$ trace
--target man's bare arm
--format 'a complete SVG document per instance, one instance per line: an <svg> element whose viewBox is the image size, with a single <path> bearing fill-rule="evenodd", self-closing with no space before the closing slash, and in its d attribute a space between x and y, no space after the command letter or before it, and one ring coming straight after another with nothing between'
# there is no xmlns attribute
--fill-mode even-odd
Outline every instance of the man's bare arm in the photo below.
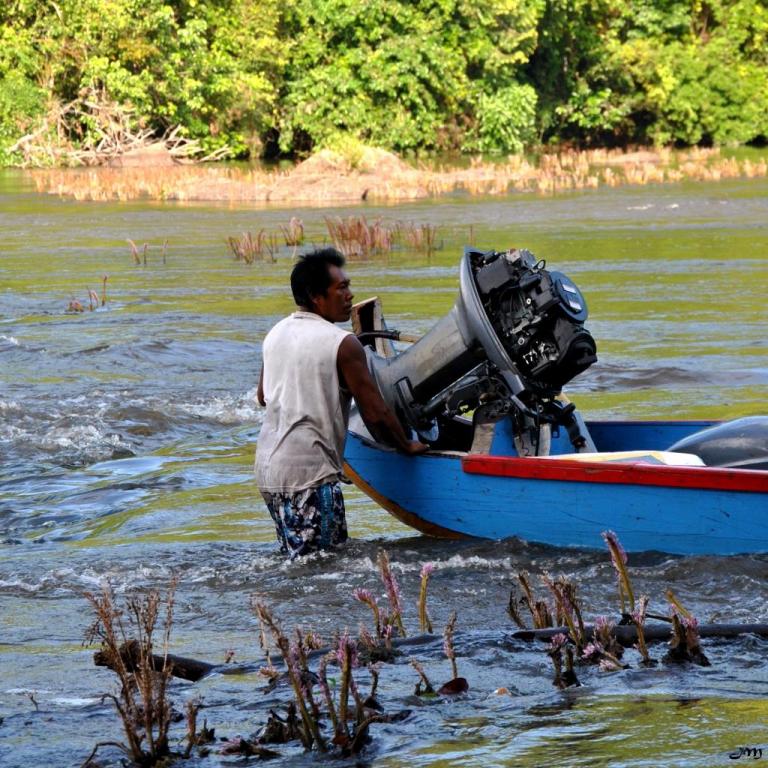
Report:
<svg viewBox="0 0 768 768"><path fill-rule="evenodd" d="M364 422L374 438L378 441L392 445L405 453L414 455L428 450L428 446L418 441L410 440L398 419L382 398L378 388L369 371L364 349L356 337L349 334L340 344L337 360L337 365L342 381L355 399Z"/></svg>
<svg viewBox="0 0 768 768"><path fill-rule="evenodd" d="M257 389L257 401L262 407L266 406L266 401L265 401L263 385L264 371L263 362L260 371L258 384Z"/></svg>

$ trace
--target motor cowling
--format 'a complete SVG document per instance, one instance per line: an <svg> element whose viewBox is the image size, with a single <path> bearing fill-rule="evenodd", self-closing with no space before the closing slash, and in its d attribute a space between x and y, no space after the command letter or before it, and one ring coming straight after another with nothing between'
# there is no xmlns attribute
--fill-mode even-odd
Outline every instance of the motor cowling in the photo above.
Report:
<svg viewBox="0 0 768 768"><path fill-rule="evenodd" d="M474 254L474 274L480 298L488 318L527 388L545 397L555 397L564 385L596 361L596 345L590 333L584 326L588 313L586 303L578 287L564 273L547 271L543 262L538 262L530 251L522 249L504 253Z"/></svg>

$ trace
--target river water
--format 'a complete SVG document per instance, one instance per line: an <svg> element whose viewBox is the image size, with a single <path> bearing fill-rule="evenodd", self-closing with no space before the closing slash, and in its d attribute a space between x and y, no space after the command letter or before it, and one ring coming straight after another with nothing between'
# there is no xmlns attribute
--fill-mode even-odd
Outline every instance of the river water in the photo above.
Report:
<svg viewBox="0 0 768 768"><path fill-rule="evenodd" d="M324 217L350 214L438 226L439 251L429 256L404 249L348 265L356 298L380 295L390 326L421 334L450 309L457 291L460 249L467 241L486 248L526 247L577 282L587 299L600 362L570 385L567 392L588 417L729 418L764 413L768 379L768 183L767 179L609 189L547 197L465 198L361 208L267 208L159 203L81 203L38 194L28 176L7 170L0 182L0 766L79 766L96 742L122 739L118 720L102 694L116 691L112 673L92 665L92 650L81 643L92 616L83 594L109 581L118 595L179 578L171 652L217 663L234 654L229 674L215 674L197 683L174 681L171 693L177 708L201 696L204 716L220 737L249 736L265 722L268 710L291 698L285 685L266 695L263 678L246 665L262 660L251 597L262 594L286 627L300 624L325 636L370 620L366 609L351 597L358 586L383 594L375 566L378 549L387 549L404 594L406 627L417 634L416 602L421 564L434 562L429 609L438 634L381 670L380 699L388 711L412 710L403 722L372 726L372 741L358 760L368 765L481 766L726 766L740 747L762 747L768 760L768 641L749 636L736 641L705 641L712 667L640 667L636 651L627 651L630 669L615 674L580 666L581 687L558 691L545 649L510 640L505 606L518 572L564 574L578 583L588 617L619 614L613 571L597 531L594 551L557 550L526 542L440 542L414 534L352 488L346 493L351 540L346 550L287 565L275 551L273 530L250 478L261 415L253 400L263 335L291 306L287 282L293 249L282 247L275 263L235 263L224 240L245 231L277 231L294 214L302 219L310 243L327 239ZM643 553L629 556L636 591L651 596L651 610L665 613L664 590L670 587L701 621L768 621L767 555L712 558ZM407 658L416 657L436 684L451 677L439 632L456 609L458 667L471 689L459 698L422 699L412 695L417 677ZM289 746L275 765L329 763ZM239 764L215 749L211 756L186 761L191 767ZM134 265L127 239L148 245L146 265ZM88 312L88 288L100 294L106 274L106 304ZM109 746L99 752L102 765L119 765L121 752ZM65 312L73 297L86 306L84 313ZM173 740L183 738L184 723L174 726Z"/></svg>

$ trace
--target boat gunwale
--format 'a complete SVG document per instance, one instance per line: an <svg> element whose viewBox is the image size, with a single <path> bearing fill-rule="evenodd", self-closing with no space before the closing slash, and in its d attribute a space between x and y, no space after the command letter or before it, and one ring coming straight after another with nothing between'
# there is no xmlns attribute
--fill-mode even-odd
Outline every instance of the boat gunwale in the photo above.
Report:
<svg viewBox="0 0 768 768"><path fill-rule="evenodd" d="M583 483L636 485L675 488L768 494L768 471L700 466L653 465L636 461L616 462L594 461L549 457L529 457L495 456L484 454L467 454L461 461L463 471L474 475L516 478L523 480L579 482Z"/></svg>

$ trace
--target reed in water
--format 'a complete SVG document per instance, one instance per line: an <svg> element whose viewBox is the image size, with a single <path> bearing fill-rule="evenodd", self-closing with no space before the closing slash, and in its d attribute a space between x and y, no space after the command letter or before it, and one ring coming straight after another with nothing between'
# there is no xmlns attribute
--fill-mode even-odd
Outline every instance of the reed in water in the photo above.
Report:
<svg viewBox="0 0 768 768"><path fill-rule="evenodd" d="M268 665L256 670L270 681L266 690L272 692L285 683L292 694L282 718L272 707L266 723L255 737L230 739L221 746L222 753L265 758L280 756L266 745L299 742L305 750L342 758L358 755L370 739L370 727L376 723L393 723L409 717L409 709L386 713L376 697L383 662L397 665L403 657L417 673L415 695L444 697L466 694L470 688L467 679L459 676L458 661L462 638L456 633L457 611L451 611L443 635L443 654L450 664L451 678L436 691L425 667L434 654L427 651L434 641L426 605L427 583L436 566L432 563L423 564L419 574L418 621L423 635L407 636L403 612L402 592L386 550L379 550L376 568L389 606L384 609L369 589L357 588L351 596L371 613L373 633L362 627L356 640L347 629L335 630L329 640L298 626L287 632L262 596L254 598L253 607L259 622L259 642ZM168 695L169 679L180 661L193 662L207 674L219 667L168 655L176 583L172 582L164 599L155 591L127 599L125 608L118 607L110 590L87 595L96 616L88 637L102 639L101 661L113 669L121 685L120 695L111 697L122 720L127 743L103 742L95 747L116 746L144 765L152 765L168 754L171 704ZM526 627L521 608L526 608L537 633L549 641L545 651L554 668L554 686L563 689L581 684L579 678L593 666L601 672L618 672L631 666L624 657L626 641L618 642L618 628L635 628L639 667L655 665L645 632L650 600L645 594L635 599L623 550L616 534L608 532L605 539L621 582L620 624L599 615L589 627L584 620L585 610L574 583L565 576L540 575L549 597L537 597L527 572L517 574L518 588L511 593L507 612L518 626ZM669 645L662 663L710 664L701 646L698 622L669 589L665 595L670 607L666 635L654 630L652 640L666 639ZM197 731L199 699L187 706L187 747L182 757L189 757L196 746L202 756L214 732L206 723ZM161 656L153 655L154 639L163 605ZM270 648L278 650L282 671L272 663ZM366 674L370 680L368 695L364 695L360 684ZM427 655L418 659L422 647ZM495 693L510 693L505 687Z"/></svg>

